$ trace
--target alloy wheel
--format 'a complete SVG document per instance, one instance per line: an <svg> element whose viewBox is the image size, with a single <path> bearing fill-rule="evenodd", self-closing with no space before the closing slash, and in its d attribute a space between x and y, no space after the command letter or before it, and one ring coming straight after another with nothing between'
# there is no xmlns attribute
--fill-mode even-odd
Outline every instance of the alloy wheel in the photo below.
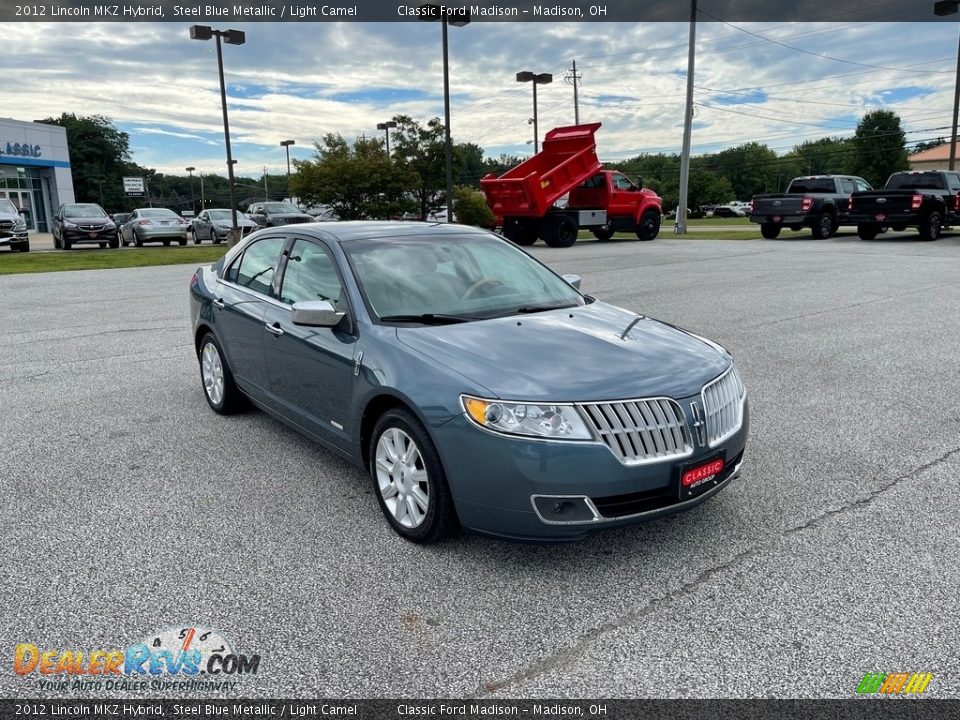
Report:
<svg viewBox="0 0 960 720"><path fill-rule="evenodd" d="M201 365L202 377L205 391L212 404L218 405L223 401L224 393L224 374L223 365L218 350L212 342L208 342L203 346L201 357Z"/></svg>
<svg viewBox="0 0 960 720"><path fill-rule="evenodd" d="M397 427L390 427L382 434L377 444L375 460L377 483L385 505L395 521L403 527L413 529L423 524L430 506L430 491L429 478L419 448L410 436Z"/></svg>

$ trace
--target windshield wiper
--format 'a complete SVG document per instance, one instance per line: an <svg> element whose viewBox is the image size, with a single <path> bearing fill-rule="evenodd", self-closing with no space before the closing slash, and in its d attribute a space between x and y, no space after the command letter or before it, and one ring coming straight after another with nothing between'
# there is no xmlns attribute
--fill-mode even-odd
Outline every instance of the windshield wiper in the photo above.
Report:
<svg viewBox="0 0 960 720"><path fill-rule="evenodd" d="M423 314L405 314L389 315L380 317L380 321L391 322L402 322L419 323L433 325L441 325L462 323L482 319L475 317L435 313L427 313Z"/></svg>
<svg viewBox="0 0 960 720"><path fill-rule="evenodd" d="M515 309L513 312L520 314L527 314L543 312L551 310L575 307L579 306L576 304L563 303L561 304L548 304L524 306Z"/></svg>

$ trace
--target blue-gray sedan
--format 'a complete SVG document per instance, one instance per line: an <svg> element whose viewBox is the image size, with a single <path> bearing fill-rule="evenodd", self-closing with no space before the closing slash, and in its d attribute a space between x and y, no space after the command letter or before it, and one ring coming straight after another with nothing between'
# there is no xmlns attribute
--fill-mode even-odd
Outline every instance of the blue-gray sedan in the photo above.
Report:
<svg viewBox="0 0 960 720"><path fill-rule="evenodd" d="M748 432L748 394L728 352L709 340L580 293L576 276L559 276L513 244L489 232L456 224L341 222L263 229L250 235L214 265L199 268L191 281L191 314L204 394L216 413L232 413L248 401L369 471L382 514L398 534L417 543L439 540L458 528L514 539L557 540L577 538L594 529L624 525L691 508L717 493L739 474Z"/></svg>

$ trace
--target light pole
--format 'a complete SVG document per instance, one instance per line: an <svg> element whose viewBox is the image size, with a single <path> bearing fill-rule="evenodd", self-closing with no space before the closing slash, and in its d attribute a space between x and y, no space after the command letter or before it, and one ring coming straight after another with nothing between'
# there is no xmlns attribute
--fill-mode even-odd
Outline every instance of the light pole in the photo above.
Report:
<svg viewBox="0 0 960 720"><path fill-rule="evenodd" d="M446 203L446 222L452 222L453 209L452 204L453 187L452 158L452 149L450 125L449 59L448 61L448 24L457 27L462 27L470 22L469 12L464 8L449 8L433 4L420 5L420 19L428 21L441 21L442 25L443 70L444 88L445 134ZM453 10L457 11L455 15L448 15Z"/></svg>
<svg viewBox="0 0 960 720"><path fill-rule="evenodd" d="M197 168L192 166L184 168L189 174L189 179L191 191L191 210L196 214L195 198L194 189L194 185L192 179L192 173Z"/></svg>
<svg viewBox="0 0 960 720"><path fill-rule="evenodd" d="M516 74L516 78L517 82L532 82L533 86L533 116L532 121L534 133L534 153L539 152L538 117L537 104L537 84L548 84L552 82L553 78L552 74L548 73L542 73L538 74L528 71L523 71Z"/></svg>
<svg viewBox="0 0 960 720"><path fill-rule="evenodd" d="M697 9L697 0L691 0L688 48L688 62L684 125L681 154L680 175L679 200L676 217L675 232L679 234L686 233L687 227L687 212L691 143L693 112L694 68L695 64L695 44Z"/></svg>
<svg viewBox="0 0 960 720"><path fill-rule="evenodd" d="M960 114L960 40L958 40L958 50L957 67L955 81L953 112L951 131L951 141L949 155L949 161L948 170L955 170L957 136L958 114ZM935 15L940 16L952 15L958 12L958 6L960 6L960 0L940 0L934 4L934 11Z"/></svg>
<svg viewBox="0 0 960 720"><path fill-rule="evenodd" d="M290 146L295 145L295 141L291 139L280 142L280 146L286 148L287 174L287 194L292 202L292 194L290 188L290 178L291 174L290 165Z"/></svg>
<svg viewBox="0 0 960 720"><path fill-rule="evenodd" d="M214 30L209 26L195 25L189 28L190 38L196 40L207 40L216 37L217 58L221 97L228 177L230 206L232 214L232 225L228 238L228 245L232 246L236 244L239 238L239 231L236 206L233 166L235 162L232 156L230 140L225 81L224 76L221 43L221 37L225 43L233 45L241 45L245 43L245 32L228 28L226 31Z"/></svg>
<svg viewBox="0 0 960 720"><path fill-rule="evenodd" d="M377 124L377 130L384 130L386 134L386 143L385 148L388 161L390 157L390 128L397 128L397 123L393 120Z"/></svg>

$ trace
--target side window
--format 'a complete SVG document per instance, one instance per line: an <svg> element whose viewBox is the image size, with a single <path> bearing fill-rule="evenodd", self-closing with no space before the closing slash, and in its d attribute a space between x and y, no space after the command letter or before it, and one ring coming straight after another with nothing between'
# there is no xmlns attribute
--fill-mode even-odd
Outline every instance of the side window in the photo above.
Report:
<svg viewBox="0 0 960 720"><path fill-rule="evenodd" d="M578 187L586 189L595 189L604 187L604 182L605 178L603 174L598 174L581 183L582 184Z"/></svg>
<svg viewBox="0 0 960 720"><path fill-rule="evenodd" d="M616 175L614 178L614 184L617 189L622 190L629 190L634 187L631 181L627 177L620 175Z"/></svg>
<svg viewBox="0 0 960 720"><path fill-rule="evenodd" d="M326 248L318 244L298 238L293 245L284 272L280 294L280 301L291 305L297 302L323 300L329 301L338 309L342 309L343 291L337 272L334 259Z"/></svg>
<svg viewBox="0 0 960 720"><path fill-rule="evenodd" d="M951 191L956 192L960 189L960 175L952 172L947 174L948 186Z"/></svg>
<svg viewBox="0 0 960 720"><path fill-rule="evenodd" d="M854 181L857 191L868 191L872 189L870 185L864 181L860 179L855 179Z"/></svg>
<svg viewBox="0 0 960 720"><path fill-rule="evenodd" d="M854 184L852 180L847 178L840 178L840 184L841 192L846 194L850 194L855 191Z"/></svg>
<svg viewBox="0 0 960 720"><path fill-rule="evenodd" d="M241 258L233 265L228 273L228 279L240 285L269 296L277 264L286 241L285 238L273 237L257 241L245 249Z"/></svg>

